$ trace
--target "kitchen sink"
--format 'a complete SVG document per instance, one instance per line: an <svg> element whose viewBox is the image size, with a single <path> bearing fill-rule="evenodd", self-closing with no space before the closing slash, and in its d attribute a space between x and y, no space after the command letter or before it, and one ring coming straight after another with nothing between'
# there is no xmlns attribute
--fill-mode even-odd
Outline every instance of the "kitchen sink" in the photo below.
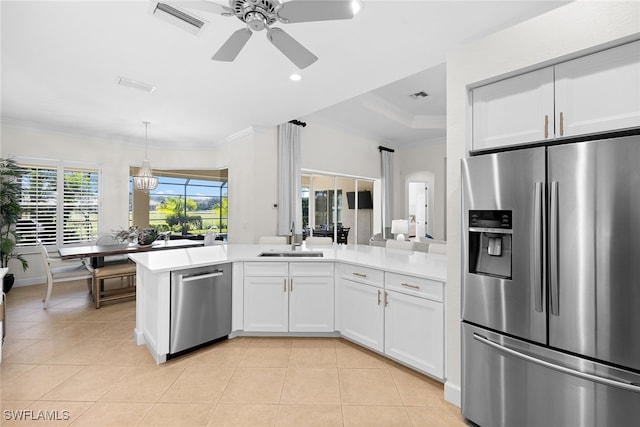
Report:
<svg viewBox="0 0 640 427"><path fill-rule="evenodd" d="M287 258L292 257L296 258L307 257L323 257L323 252L315 251L305 251L297 252L287 251L283 252L273 251L263 252L258 255L260 257L285 257Z"/></svg>

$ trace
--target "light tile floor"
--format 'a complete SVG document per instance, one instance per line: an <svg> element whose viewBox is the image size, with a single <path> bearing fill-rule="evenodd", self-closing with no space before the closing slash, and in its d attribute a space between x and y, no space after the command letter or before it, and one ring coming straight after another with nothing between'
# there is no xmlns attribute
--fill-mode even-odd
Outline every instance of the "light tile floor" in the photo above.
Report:
<svg viewBox="0 0 640 427"><path fill-rule="evenodd" d="M190 426L465 426L459 408L444 401L442 384L342 339L324 338L237 338L201 349L157 366L145 347L134 345L135 301L106 304L96 311L87 292L85 281L56 285L49 310L42 310L43 285L13 288L7 298L7 327L0 374L0 425L147 426L159 425Z"/></svg>

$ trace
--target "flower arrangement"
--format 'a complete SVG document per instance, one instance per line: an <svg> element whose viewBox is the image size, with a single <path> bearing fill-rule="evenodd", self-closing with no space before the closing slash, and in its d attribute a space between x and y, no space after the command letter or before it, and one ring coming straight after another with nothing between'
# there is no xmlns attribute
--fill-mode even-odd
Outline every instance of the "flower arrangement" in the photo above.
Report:
<svg viewBox="0 0 640 427"><path fill-rule="evenodd" d="M128 229L121 229L117 231L114 232L114 238L119 241L117 242L124 243L131 243L135 242L137 234L136 233L136 229L135 227L131 227Z"/></svg>

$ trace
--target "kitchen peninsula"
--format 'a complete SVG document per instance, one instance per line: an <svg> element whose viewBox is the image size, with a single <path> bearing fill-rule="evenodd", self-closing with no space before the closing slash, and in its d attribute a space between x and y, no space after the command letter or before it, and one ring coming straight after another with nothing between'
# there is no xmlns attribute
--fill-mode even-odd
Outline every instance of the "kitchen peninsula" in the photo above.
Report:
<svg viewBox="0 0 640 427"><path fill-rule="evenodd" d="M362 245L354 246L341 245L296 248L295 256L264 256L263 253L290 252L289 246L227 244L223 245L130 254L130 258L137 264L137 287L135 343L147 346L157 363L165 362L170 352L171 273L194 268L230 264L232 272L231 332L230 338L243 335L306 336L341 336L440 380L444 380L444 288L446 280L446 256Z"/></svg>

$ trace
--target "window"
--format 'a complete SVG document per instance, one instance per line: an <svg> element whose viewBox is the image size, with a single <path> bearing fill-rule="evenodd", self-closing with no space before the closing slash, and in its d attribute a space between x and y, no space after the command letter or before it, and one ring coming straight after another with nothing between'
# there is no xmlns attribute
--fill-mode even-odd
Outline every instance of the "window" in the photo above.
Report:
<svg viewBox="0 0 640 427"><path fill-rule="evenodd" d="M207 230L211 229L224 237L227 233L228 213L228 194L227 169L218 171L154 171L154 175L159 179L158 187L149 193L148 210L148 224L162 230L170 231L175 234L204 234ZM130 176L130 195L133 200L133 190L132 179ZM130 225L135 225L133 211L130 214L131 221Z"/></svg>
<svg viewBox="0 0 640 427"><path fill-rule="evenodd" d="M334 210L337 223L342 223L342 189L337 190L325 190L315 191L315 224L325 227L334 227Z"/></svg>
<svg viewBox="0 0 640 427"><path fill-rule="evenodd" d="M303 172L301 178L301 194L303 222L303 239L310 235L329 236L339 243L356 244L366 244L372 235L374 218L373 205L364 203L358 206L349 202L350 198L355 200L355 194L367 191L372 195L375 180L369 179L313 172L307 173Z"/></svg>
<svg viewBox="0 0 640 427"><path fill-rule="evenodd" d="M97 235L99 216L99 172L98 168L76 167L67 162L51 162L47 165L30 164L18 161L21 171L18 181L21 188L20 204L22 208L22 214L16 228L19 238L18 246L34 246L40 239L43 243L60 246L66 244L94 241Z"/></svg>

